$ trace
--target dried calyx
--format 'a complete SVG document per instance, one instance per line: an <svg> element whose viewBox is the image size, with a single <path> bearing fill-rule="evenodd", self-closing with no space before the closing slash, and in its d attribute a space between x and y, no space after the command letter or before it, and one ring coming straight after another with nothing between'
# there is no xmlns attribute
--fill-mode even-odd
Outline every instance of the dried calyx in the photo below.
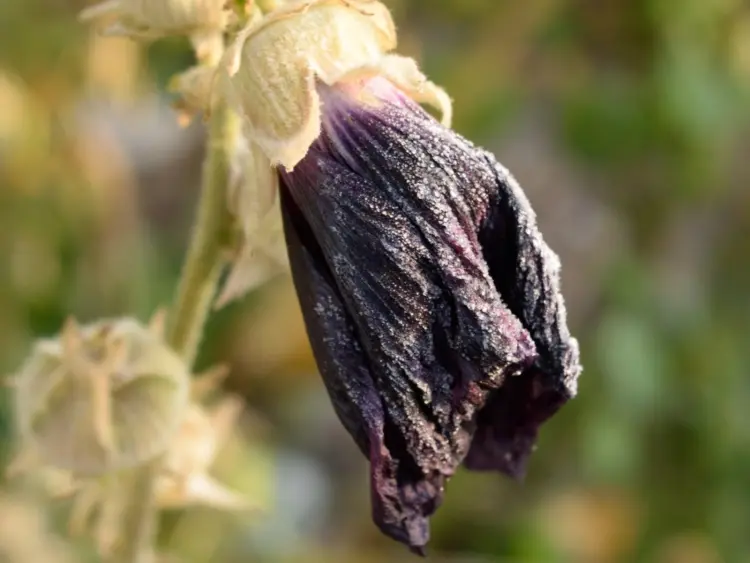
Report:
<svg viewBox="0 0 750 563"><path fill-rule="evenodd" d="M201 404L207 395L214 392L228 370L216 367L191 379L182 361L162 342L163 316L157 315L148 328L130 319L98 322L82 328L69 320L59 338L40 341L14 381L17 416L24 447L7 471L9 477L24 473L36 475L48 491L56 497L73 497L69 528L73 536L91 532L101 556L111 555L138 468L158 457L163 460L153 488L158 509L203 505L224 510L249 510L255 505L211 476L210 471L218 453L234 429L243 404L237 397L224 397L210 408Z"/></svg>
<svg viewBox="0 0 750 563"><path fill-rule="evenodd" d="M242 405L238 399L230 397L223 400L209 410L193 401L189 406L182 420L177 434L165 456L163 464L154 484L155 502L158 509L172 509L200 505L222 510L249 510L257 507L252 502L225 486L210 475L210 469L218 452L234 427ZM103 556L111 555L125 508L128 502L128 480L133 478L132 472L125 472L94 480L75 480L70 474L46 471L47 487L53 486L55 479L58 483L58 495L74 496L69 525L70 533L75 536L89 533L94 537L99 553Z"/></svg>
<svg viewBox="0 0 750 563"><path fill-rule="evenodd" d="M230 189L229 209L240 225L243 241L234 254L233 267L217 301L218 306L225 304L288 268L279 210L277 165L292 171L321 133L324 105L319 92L320 86L356 84L370 76L383 76L398 87L404 95L439 108L446 126L451 120L451 103L446 93L423 75L414 60L390 53L397 45L395 26L387 7L375 0L306 0L283 4L263 18L251 22L237 37L225 55L212 82L216 85L207 96L205 88L190 88L187 74L182 82L188 92L202 92L203 108L209 107L212 98L226 98L242 120L242 134L237 143L235 181ZM194 106L200 97L186 95ZM207 84L205 70L201 82ZM374 98L363 102L378 103Z"/></svg>
<svg viewBox="0 0 750 563"><path fill-rule="evenodd" d="M95 476L140 465L165 452L178 428L189 399L189 373L184 363L164 342L162 317L158 315L149 327L129 318L99 322L83 327L70 319L57 339L40 340L15 379L15 407L25 453L23 457L79 475Z"/></svg>
<svg viewBox="0 0 750 563"><path fill-rule="evenodd" d="M387 8L377 0L307 0L284 5L240 33L225 57L227 95L245 122L247 137L259 146L270 162L291 169L297 164L320 133L321 103L316 87L317 81L331 86L337 83L366 75L383 75L417 101L432 104L441 110L445 124L450 123L451 105L446 93L431 82L421 73L413 59L389 54L397 45L395 26Z"/></svg>
<svg viewBox="0 0 750 563"><path fill-rule="evenodd" d="M231 11L227 7L227 0L106 0L82 11L79 18L85 21L96 21L102 25L103 33L110 35L122 35L146 39L151 39L171 35L188 35L193 43L199 60L210 61L220 56L223 49L223 33L230 22Z"/></svg>

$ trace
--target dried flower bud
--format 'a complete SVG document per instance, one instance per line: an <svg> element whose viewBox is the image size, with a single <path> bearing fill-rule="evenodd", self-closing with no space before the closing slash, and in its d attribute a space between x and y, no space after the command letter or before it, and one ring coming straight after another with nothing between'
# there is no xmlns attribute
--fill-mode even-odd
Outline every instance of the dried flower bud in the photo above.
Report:
<svg viewBox="0 0 750 563"><path fill-rule="evenodd" d="M513 476L522 476L542 424L575 394L580 367L578 344L568 330L559 280L560 262L537 228L534 211L519 184L493 157L441 125L388 80L378 77L352 83L317 88L323 100L323 132L293 172L281 170L280 197L292 274L316 360L338 416L370 461L373 516L382 531L422 554L429 539L429 518L441 503L446 484L461 464L475 470L497 470Z"/></svg>
<svg viewBox="0 0 750 563"><path fill-rule="evenodd" d="M385 76L416 101L430 103L440 108L446 122L450 120L450 101L444 92L426 79L412 59L386 54L397 46L395 27L387 8L377 0L304 0L283 5L259 22L250 25L240 34L226 56L227 95L248 125L246 132L251 140L257 144L273 164L280 164L290 170L301 160L320 132L321 120L320 98L316 86L318 82L331 85L350 78L376 74Z"/></svg>
<svg viewBox="0 0 750 563"><path fill-rule="evenodd" d="M228 25L231 12L226 6L226 0L107 0L81 11L80 18L85 21L95 20L108 22L103 33L114 35L125 35L143 38L155 38L168 35L189 35L194 44L200 61L215 59L222 51L222 32Z"/></svg>
<svg viewBox="0 0 750 563"><path fill-rule="evenodd" d="M165 452L178 427L187 404L190 387L188 370L182 361L163 341L160 323L154 322L151 327L145 327L133 320L126 318L100 322L81 328L72 320L68 321L59 337L38 342L29 358L16 377L16 413L24 445L41 464L56 467L80 475L96 475L139 465Z"/></svg>

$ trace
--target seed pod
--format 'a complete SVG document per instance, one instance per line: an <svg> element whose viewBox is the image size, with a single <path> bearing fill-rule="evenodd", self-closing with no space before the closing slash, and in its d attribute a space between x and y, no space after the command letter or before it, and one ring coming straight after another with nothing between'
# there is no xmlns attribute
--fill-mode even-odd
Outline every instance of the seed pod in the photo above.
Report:
<svg viewBox="0 0 750 563"><path fill-rule="evenodd" d="M183 416L189 395L189 373L183 362L163 341L160 326L144 327L133 319L101 321L80 329L73 320L68 321L58 338L39 341L17 376L15 402L18 425L27 450L31 450L41 463L81 475L94 476L139 465L165 452Z"/></svg>

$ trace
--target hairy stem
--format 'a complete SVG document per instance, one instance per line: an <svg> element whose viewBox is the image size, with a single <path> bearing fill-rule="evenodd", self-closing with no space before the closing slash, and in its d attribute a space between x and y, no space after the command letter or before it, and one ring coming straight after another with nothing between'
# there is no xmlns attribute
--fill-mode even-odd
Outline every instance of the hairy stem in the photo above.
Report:
<svg viewBox="0 0 750 563"><path fill-rule="evenodd" d="M188 365L192 365L199 346L206 320L210 311L220 274L227 260L223 251L230 223L227 208L226 190L229 178L229 158L237 125L235 116L223 106L215 108L211 116L206 159L204 167L203 183L197 218L177 293L177 299L170 319L167 341L185 360Z"/></svg>
<svg viewBox="0 0 750 563"><path fill-rule="evenodd" d="M214 109L210 119L206 159L204 165L201 193L194 229L182 272L175 303L170 316L167 341L185 360L188 367L193 364L216 291L220 275L225 264L224 245L230 221L226 204L226 191L229 178L229 162L231 146L237 126L235 116L223 105ZM154 542L157 531L157 515L154 496L154 482L159 472L162 460L158 459L136 471L132 483L132 492L123 514L121 540L115 559L119 563L152 563L154 556Z"/></svg>

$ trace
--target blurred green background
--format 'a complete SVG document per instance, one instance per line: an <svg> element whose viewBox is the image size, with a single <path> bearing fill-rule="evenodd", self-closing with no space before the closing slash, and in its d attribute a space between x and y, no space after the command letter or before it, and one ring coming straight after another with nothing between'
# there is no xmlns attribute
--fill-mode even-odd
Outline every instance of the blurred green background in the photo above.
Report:
<svg viewBox="0 0 750 563"><path fill-rule="evenodd" d="M580 339L584 368L578 397L546 425L523 485L496 475L459 473L449 485L444 504L434 518L430 560L441 563L615 563L749 563L750 549L750 5L743 0L391 0L404 53L417 57L430 76L454 97L457 130L495 152L527 190L548 242L561 256L571 330ZM143 47L127 40L98 38L75 20L84 0L1 0L0 17L0 369L10 373L19 365L35 337L55 333L69 312L83 321L131 313L144 318L171 299L194 210L203 146L202 123L179 129L163 88L171 75L192 63L188 42L174 39ZM370 521L366 464L336 420L314 367L289 279L281 277L212 318L200 365L227 362L233 369L225 387L246 399L241 451L219 460L216 474L259 500L266 512L247 517L196 509L165 514L161 542L186 561L352 563L417 561L400 546L382 537ZM8 555L12 542L58 542L65 536L65 501L41 502L38 496L5 481L0 500L0 561L42 563ZM9 393L3 390L0 419L2 454L7 462L14 450ZM89 561L92 546L83 539L52 550L60 560Z"/></svg>

